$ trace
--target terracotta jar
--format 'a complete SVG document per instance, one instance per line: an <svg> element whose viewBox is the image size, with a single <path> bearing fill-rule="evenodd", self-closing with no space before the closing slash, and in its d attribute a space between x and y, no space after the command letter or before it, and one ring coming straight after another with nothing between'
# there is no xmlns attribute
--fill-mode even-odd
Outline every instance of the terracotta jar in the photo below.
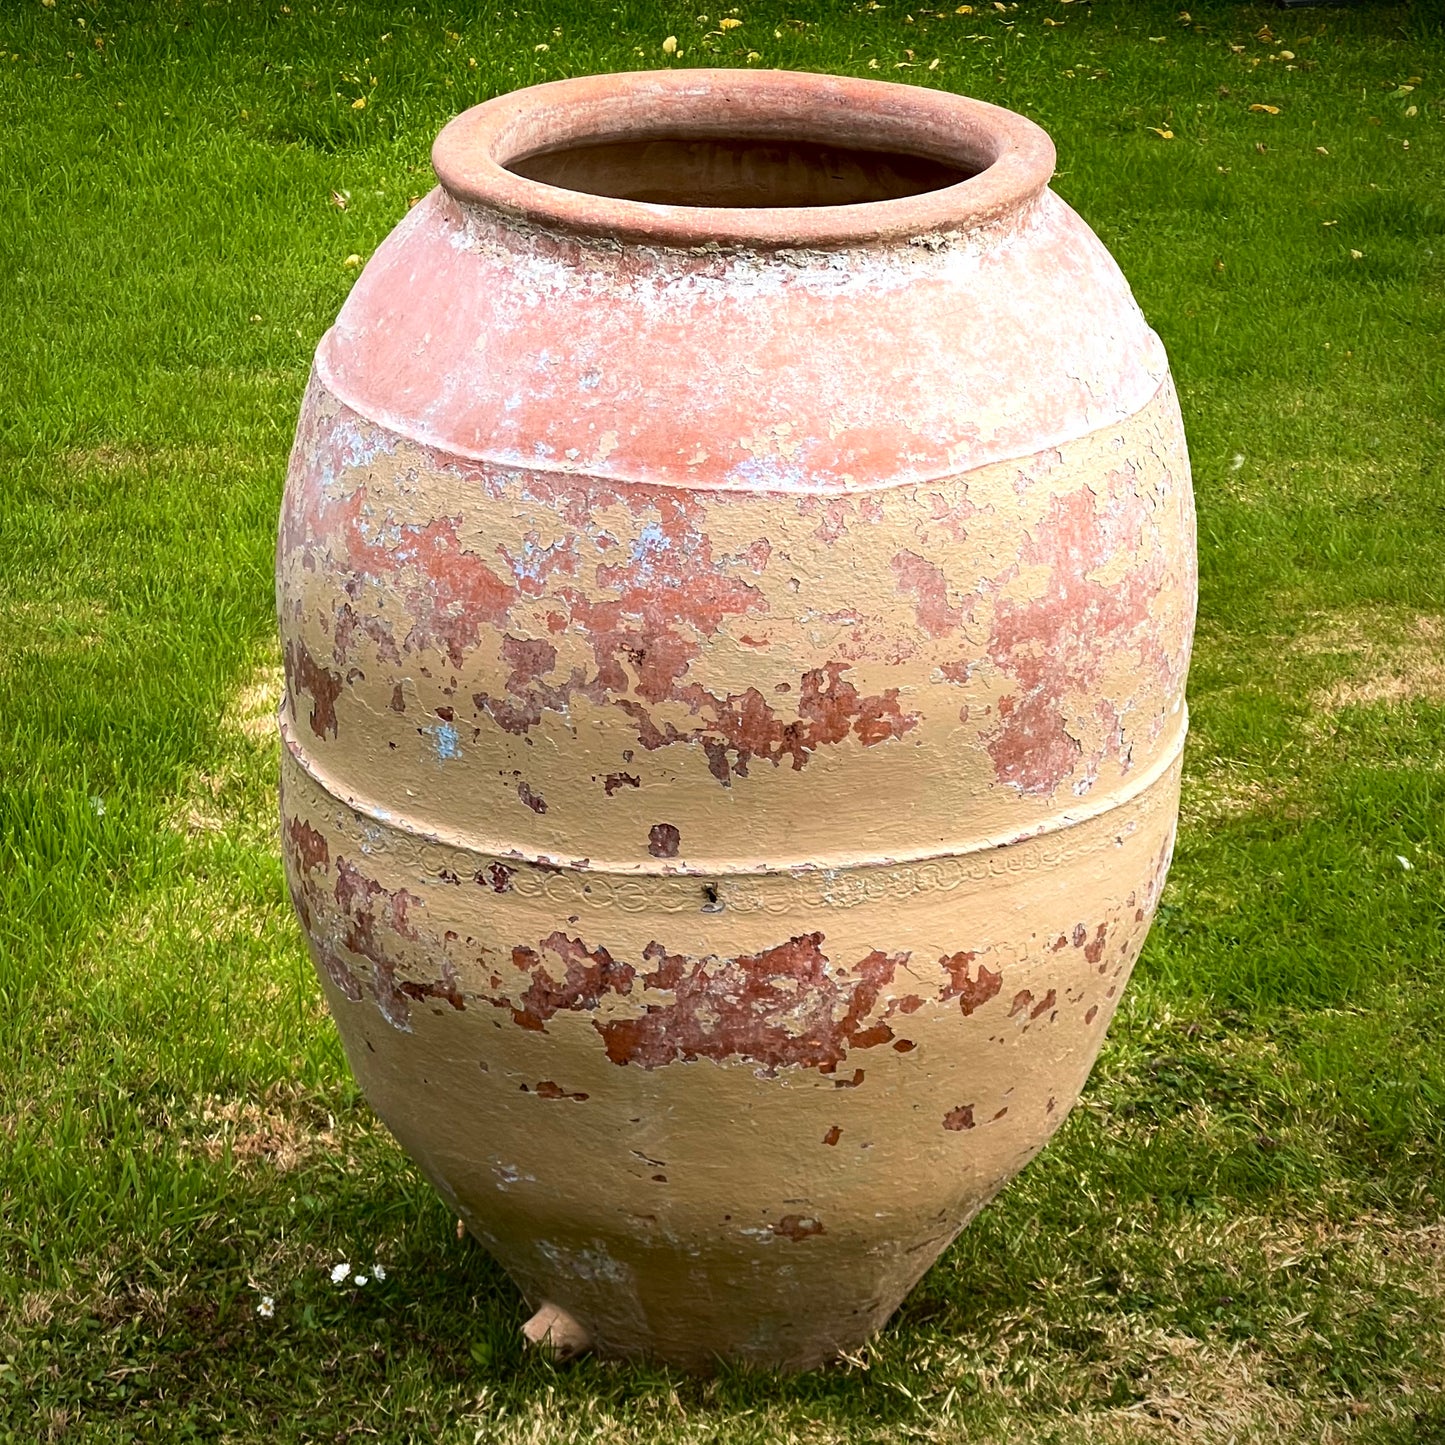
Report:
<svg viewBox="0 0 1445 1445"><path fill-rule="evenodd" d="M289 884L352 1066L381 1119L537 1309L532 1335L702 1368L718 1357L808 1368L866 1340L951 1239L1043 1145L1076 1101L1150 923L1171 854L1196 587L1193 514L1184 436L1163 352L1104 247L1048 186L1055 154L1047 135L1017 114L935 90L814 75L697 70L575 79L510 94L462 114L435 143L439 184L372 256L315 359L285 493L276 580L285 658L283 828Z"/></svg>

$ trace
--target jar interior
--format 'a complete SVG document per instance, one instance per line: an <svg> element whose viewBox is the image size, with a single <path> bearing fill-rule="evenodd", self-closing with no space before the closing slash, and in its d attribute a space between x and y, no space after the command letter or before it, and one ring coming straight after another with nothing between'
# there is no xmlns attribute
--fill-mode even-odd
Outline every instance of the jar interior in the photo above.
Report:
<svg viewBox="0 0 1445 1445"><path fill-rule="evenodd" d="M858 149L803 140L714 137L698 138L656 136L578 144L537 152L508 161L506 169L521 177L565 190L615 199L685 207L786 208L852 205L911 197L958 184L979 172L940 160L896 151Z"/></svg>

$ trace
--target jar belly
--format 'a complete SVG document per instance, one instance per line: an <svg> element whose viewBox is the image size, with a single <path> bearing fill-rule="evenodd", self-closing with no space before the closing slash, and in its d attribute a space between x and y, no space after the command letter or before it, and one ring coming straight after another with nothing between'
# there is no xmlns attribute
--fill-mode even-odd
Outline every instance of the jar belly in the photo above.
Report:
<svg viewBox="0 0 1445 1445"><path fill-rule="evenodd" d="M1137 416L1055 448L933 482L835 495L720 493L495 468L427 450L353 414L316 379L309 394L283 514L278 580L291 728L323 772L425 831L554 861L738 869L918 856L1049 825L1125 785L1178 746L1194 609L1193 510L1176 400L1167 384Z"/></svg>
<svg viewBox="0 0 1445 1445"><path fill-rule="evenodd" d="M374 1107L423 1170L529 1295L566 1306L610 1353L648 1353L694 1367L719 1354L807 1366L866 1339L957 1231L1044 1143L1075 1103L1146 933L1168 864L1177 804L1177 755L1083 821L1034 838L901 864L701 876L559 868L431 839L363 808L319 782L292 739L283 768L283 829L288 879L351 1064Z"/></svg>

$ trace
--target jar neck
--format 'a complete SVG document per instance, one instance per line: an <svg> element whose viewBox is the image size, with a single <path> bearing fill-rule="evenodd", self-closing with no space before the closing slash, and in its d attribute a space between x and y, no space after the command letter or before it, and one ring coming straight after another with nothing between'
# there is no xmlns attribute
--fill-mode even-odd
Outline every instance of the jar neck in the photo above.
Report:
<svg viewBox="0 0 1445 1445"><path fill-rule="evenodd" d="M1019 225L1047 186L1055 157L1047 134L1025 118L979 101L918 87L790 72L680 71L587 77L517 91L465 112L441 131L432 158L443 187L483 228L505 226L584 245L639 246L682 252L814 252L915 243L936 248Z"/></svg>

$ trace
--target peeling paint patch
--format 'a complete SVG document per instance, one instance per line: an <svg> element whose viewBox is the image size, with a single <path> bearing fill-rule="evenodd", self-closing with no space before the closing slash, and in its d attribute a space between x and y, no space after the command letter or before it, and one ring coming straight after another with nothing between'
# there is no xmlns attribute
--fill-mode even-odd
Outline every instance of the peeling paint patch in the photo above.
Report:
<svg viewBox="0 0 1445 1445"><path fill-rule="evenodd" d="M513 949L512 965L530 976L530 982L516 1006L504 999L493 998L488 1001L509 1008L517 1025L532 1031L545 1032L545 1023L561 1011L595 1011L605 995L631 993L635 972L631 965L615 960L605 948L587 949L583 942L557 930L541 942L538 949L522 946ZM543 958L548 953L562 965L562 977L554 978Z"/></svg>
<svg viewBox="0 0 1445 1445"><path fill-rule="evenodd" d="M494 862L475 873L475 880L478 885L500 894L511 891L514 870L499 862Z"/></svg>
<svg viewBox="0 0 1445 1445"><path fill-rule="evenodd" d="M1027 795L1047 796L1072 776L1076 795L1088 791L1107 757L1127 769L1130 759L1125 722L1134 704L1101 686L1104 670L1123 658L1132 661L1139 695L1175 696L1187 666L1189 630L1158 611L1158 600L1166 594L1166 555L1158 537L1159 522L1132 464L1111 471L1102 501L1088 485L1051 498L1046 514L1020 549L1017 565L1000 579L1001 584L1026 570L1043 572L1042 589L1022 599L1001 592L995 606L987 656L1014 688L999 700L996 725L983 737L1000 781Z"/></svg>
<svg viewBox="0 0 1445 1445"><path fill-rule="evenodd" d="M991 733L988 748L1000 781L1013 785L1024 794L1049 794L1073 772L1082 754L1082 744L1068 732L1060 714L1058 698L1039 689L1020 697L1011 695L1001 698L997 708L999 723Z"/></svg>
<svg viewBox="0 0 1445 1445"><path fill-rule="evenodd" d="M784 1216L770 1226L775 1235L797 1242L826 1233L825 1229L821 1222L813 1217L790 1214Z"/></svg>
<svg viewBox="0 0 1445 1445"><path fill-rule="evenodd" d="M348 999L356 1003L369 991L386 1020L401 1031L410 1031L410 1004L430 999L443 1000L456 1012L465 1012L466 1004L452 958L443 955L438 976L430 980L399 977L395 951L379 929L414 943L421 939L410 914L423 905L421 899L404 888L387 890L346 857L335 858L335 883L330 896L336 907L335 922L325 934L308 923L318 967ZM293 899L303 919L315 919L326 895L307 869L291 876ZM360 977L346 955L369 964L369 977Z"/></svg>
<svg viewBox="0 0 1445 1445"><path fill-rule="evenodd" d="M455 725L446 720L424 730L433 738L434 750L439 761L447 761L460 758L462 754Z"/></svg>
<svg viewBox="0 0 1445 1445"><path fill-rule="evenodd" d="M330 863L329 848L325 837L307 822L299 817L289 819L286 825L286 835L290 842L293 856L303 874L308 874L318 868L328 868Z"/></svg>
<svg viewBox="0 0 1445 1445"><path fill-rule="evenodd" d="M350 1002L360 1002L363 996L362 985L346 962L332 949L322 944L315 944L313 948L313 953L322 971Z"/></svg>
<svg viewBox="0 0 1445 1445"><path fill-rule="evenodd" d="M956 546L963 546L968 540L967 522L977 515L994 513L994 507L990 503L981 508L970 499L965 485L952 500L944 494L935 492L930 497L930 517L932 522L948 532Z"/></svg>
<svg viewBox="0 0 1445 1445"><path fill-rule="evenodd" d="M949 975L949 981L940 992L939 998L942 1003L958 997L961 1014L968 1016L998 993L1001 986L1001 973L980 965L975 976L970 977L969 968L978 956L977 951L962 951L941 958L940 963Z"/></svg>
<svg viewBox="0 0 1445 1445"><path fill-rule="evenodd" d="M540 1032L558 1012L595 1012L606 997L631 995L635 987L672 996L666 1002L647 1002L638 1016L598 1018L593 1023L612 1062L650 1070L678 1062L745 1058L772 1072L784 1067L814 1068L831 1075L854 1048L870 1048L892 1041L894 1032L884 1020L869 1021L896 969L904 965L909 955L872 952L847 969L835 966L823 951L822 933L801 935L759 953L728 958L674 954L655 941L644 950L645 968L637 968L600 947L589 949L581 940L557 931L535 948L521 945L513 950L513 963L530 981L516 1002L499 994L488 1001L509 1010L518 1026Z"/></svg>
<svg viewBox="0 0 1445 1445"><path fill-rule="evenodd" d="M398 665L401 659L392 630L381 617L373 615L363 616L354 609L349 601L337 608L333 626L333 657L338 666L345 666L349 658L356 634L360 632L374 642L379 658Z"/></svg>
<svg viewBox="0 0 1445 1445"><path fill-rule="evenodd" d="M677 827L670 823L657 823L649 830L648 853L655 858L669 859L678 857L681 842L680 833Z"/></svg>
<svg viewBox="0 0 1445 1445"><path fill-rule="evenodd" d="M317 480L297 489L298 497L283 516L284 546L314 570L323 558L344 570L356 595L374 587L395 597L412 625L399 650L413 652L433 645L445 653L455 668L478 643L484 623L504 627L511 607L521 595L517 584L505 580L459 540L457 517L435 517L423 525L396 521L388 509L372 504L365 484L340 498ZM345 624L344 645L358 628L376 638L375 621L353 615ZM311 461L312 470L326 468L328 457L318 452ZM383 636L392 653L399 649L388 632Z"/></svg>
<svg viewBox="0 0 1445 1445"><path fill-rule="evenodd" d="M956 631L964 621L963 609L948 604L946 579L940 567L911 551L901 551L894 556L891 564L899 590L913 596L918 626L931 638L943 638Z"/></svg>
<svg viewBox="0 0 1445 1445"><path fill-rule="evenodd" d="M944 1115L943 1126L946 1130L953 1131L969 1130L975 1127L974 1112L974 1104L959 1106L949 1111Z"/></svg>
<svg viewBox="0 0 1445 1445"><path fill-rule="evenodd" d="M592 678L575 666L560 682L514 670L507 679L508 697L479 692L472 697L476 709L506 731L524 737L549 713L570 719L574 698L616 708L632 720L638 743L649 752L680 745L699 747L713 776L726 787L737 777L748 777L750 762L761 758L776 767L788 760L797 772L820 747L838 745L852 736L865 748L903 737L919 724L919 715L903 710L898 687L864 696L845 676L852 664L837 660L802 674L793 716L769 703L757 688L723 695L682 680L699 649L676 634L658 633L650 637L616 627L599 634L587 627L599 664ZM681 704L696 722L657 716L662 704ZM630 775L616 772L608 777L622 787Z"/></svg>
<svg viewBox="0 0 1445 1445"><path fill-rule="evenodd" d="M492 1172L497 1181L497 1187L506 1190L517 1183L537 1183L536 1175L524 1172L518 1165L495 1160L492 1164Z"/></svg>
<svg viewBox="0 0 1445 1445"><path fill-rule="evenodd" d="M532 1092L542 1099L553 1100L566 1099L576 1101L586 1101L590 1096L587 1092L569 1091L563 1088L554 1081L550 1080L543 1080L537 1084ZM522 1085L523 1091L527 1091L527 1085Z"/></svg>
<svg viewBox="0 0 1445 1445"><path fill-rule="evenodd" d="M631 1271L626 1264L613 1258L604 1245L599 1240L592 1248L566 1249L546 1240L538 1240L537 1249L553 1267L588 1281L607 1281L613 1285L631 1285Z"/></svg>
<svg viewBox="0 0 1445 1445"><path fill-rule="evenodd" d="M293 638L286 642L284 654L288 706L294 721L297 714L297 698L300 693L309 694L313 700L308 723L317 738L336 737L338 726L335 705L343 686L342 675L318 664L302 642Z"/></svg>
<svg viewBox="0 0 1445 1445"><path fill-rule="evenodd" d="M612 1062L654 1069L674 1062L744 1057L772 1072L790 1065L833 1072L853 1048L867 1048L891 1041L894 1032L885 1022L865 1023L895 971L907 961L908 954L888 955L875 950L849 969L835 969L821 949L825 935L811 932L759 953L727 959L670 954L655 941L643 953L653 970L642 977L647 988L673 994L670 1004L649 1004L639 1017L594 1022Z"/></svg>

